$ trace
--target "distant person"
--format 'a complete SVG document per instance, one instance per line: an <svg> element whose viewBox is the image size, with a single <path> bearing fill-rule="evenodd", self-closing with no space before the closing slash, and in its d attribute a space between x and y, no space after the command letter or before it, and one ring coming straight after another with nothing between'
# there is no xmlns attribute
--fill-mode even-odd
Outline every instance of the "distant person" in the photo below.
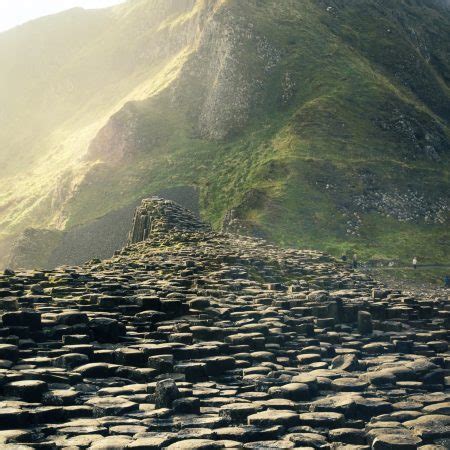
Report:
<svg viewBox="0 0 450 450"><path fill-rule="evenodd" d="M446 288L450 288L450 277L449 275L445 275L444 280L444 285Z"/></svg>
<svg viewBox="0 0 450 450"><path fill-rule="evenodd" d="M355 270L358 266L358 261L357 256L355 253L352 258L352 266Z"/></svg>
<svg viewBox="0 0 450 450"><path fill-rule="evenodd" d="M418 261L416 257L414 257L412 262L414 270L418 269L417 268Z"/></svg>

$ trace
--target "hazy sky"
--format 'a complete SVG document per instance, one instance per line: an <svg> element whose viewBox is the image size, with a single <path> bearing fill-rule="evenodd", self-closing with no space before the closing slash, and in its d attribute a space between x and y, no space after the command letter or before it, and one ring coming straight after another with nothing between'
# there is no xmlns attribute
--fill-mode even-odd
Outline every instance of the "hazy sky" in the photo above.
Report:
<svg viewBox="0 0 450 450"><path fill-rule="evenodd" d="M100 8L123 2L125 0L0 0L0 32L39 17L52 14L78 6L86 8Z"/></svg>

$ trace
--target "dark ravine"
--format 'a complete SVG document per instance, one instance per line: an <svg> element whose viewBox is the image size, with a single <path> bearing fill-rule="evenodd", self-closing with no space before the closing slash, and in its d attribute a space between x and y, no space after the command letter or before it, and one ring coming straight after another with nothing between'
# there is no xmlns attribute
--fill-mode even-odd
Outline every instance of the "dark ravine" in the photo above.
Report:
<svg viewBox="0 0 450 450"><path fill-rule="evenodd" d="M265 448L400 449L445 450L450 445L450 357L448 346L450 323L449 297L432 295L415 297L392 290L320 252L282 249L256 238L213 232L178 204L157 198L143 202L136 217L151 216L153 225L146 240L128 245L107 260L46 271L6 271L0 278L0 307L2 311L0 331L0 442L2 448L179 449ZM141 229L139 219L131 235L137 238Z"/></svg>

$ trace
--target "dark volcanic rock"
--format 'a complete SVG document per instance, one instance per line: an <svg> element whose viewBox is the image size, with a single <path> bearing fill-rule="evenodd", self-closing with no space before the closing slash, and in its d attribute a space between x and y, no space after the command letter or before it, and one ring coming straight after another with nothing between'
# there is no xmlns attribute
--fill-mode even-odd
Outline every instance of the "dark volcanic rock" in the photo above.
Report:
<svg viewBox="0 0 450 450"><path fill-rule="evenodd" d="M80 267L63 267L50 271L6 272L0 276L2 318L0 332L0 442L6 447L13 444L25 448L335 448L384 449L445 448L449 441L450 413L449 297L433 296L414 298L389 289L317 251L282 250L259 239L214 232L182 207L161 199L149 199L137 210L129 244L109 260L92 262Z"/></svg>
<svg viewBox="0 0 450 450"><path fill-rule="evenodd" d="M180 397L180 393L178 387L173 379L165 379L167 380L158 381L155 388L154 399L156 408L170 408L173 402Z"/></svg>

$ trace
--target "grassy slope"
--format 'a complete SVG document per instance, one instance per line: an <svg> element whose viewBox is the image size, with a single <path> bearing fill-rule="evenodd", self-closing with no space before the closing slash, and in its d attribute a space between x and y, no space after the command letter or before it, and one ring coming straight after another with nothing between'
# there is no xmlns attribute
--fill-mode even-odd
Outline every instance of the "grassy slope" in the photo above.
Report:
<svg viewBox="0 0 450 450"><path fill-rule="evenodd" d="M321 248L336 254L357 251L362 258L409 260L413 254L428 262L448 262L449 246L448 224L430 225L421 220L403 223L370 210L360 214L361 222L359 236L349 236L343 213L354 214L351 199L368 191L363 175L369 173L375 185L385 191L413 189L432 199L448 195L448 130L446 126L448 93L446 85L445 46L435 41L449 21L449 16L438 17L435 9L423 11L421 4L392 2L382 9L376 1L338 3L330 13L318 2L265 2L227 3L235 21L250 17L259 35L269 36L273 46L283 50L279 63L265 79L260 102L254 106L245 128L216 143L194 136L195 122L183 110L187 105L195 110L196 79L188 79L190 84L176 111L166 104L164 94L157 101L136 105L134 115L140 118L141 151L124 169L116 168L112 178L105 167L95 173L95 179L73 206L72 223L83 220L100 203L105 210L165 186L195 184L200 187L204 217L219 227L226 210L236 206L242 219L258 228L263 234L282 244ZM429 62L420 54L406 29L414 25L419 40L434 50ZM253 81L265 76L256 62L240 68L242 75ZM287 73L295 85L291 99L283 102L281 86ZM432 134L439 161L433 160L425 151L424 135L428 133ZM251 40L242 42L238 57L254 58L255 50ZM412 130L394 129L391 125L400 116ZM425 28L434 23L431 34ZM146 144L151 135L153 145Z"/></svg>
<svg viewBox="0 0 450 450"><path fill-rule="evenodd" d="M160 30L161 23L172 15L183 13L193 2L166 2L162 0L134 0L127 4L104 10L89 10L75 9L34 21L0 35L0 119L3 112L5 126L0 128L0 235L18 232L26 226L62 226L64 219L59 214L66 200L78 186L93 162L83 160L91 141L112 115L131 100L140 100L147 97L149 89L157 90L165 83L158 78L164 69L186 44L169 39L170 30Z"/></svg>
<svg viewBox="0 0 450 450"><path fill-rule="evenodd" d="M325 249L338 255L346 251L356 251L364 258L392 258L408 261L413 253L423 261L448 263L449 247L448 214L446 224L430 225L421 219L404 223L370 210L361 213L354 204L354 198L371 191L418 191L431 200L448 196L449 92L448 39L444 39L450 16L431 1L322 1L227 0L215 19L219 23L232 23L231 28L244 29L230 55L234 68L228 75L244 82L238 86L250 89L254 98L240 127L234 123L224 139L207 139L199 133L198 121L205 93L212 85L207 63L223 51L218 42L224 33L215 34L217 39L203 42L184 66L172 86L146 101L130 104L120 121L133 123L134 150L117 165L101 164L91 171L78 193L66 207L69 227L85 222L165 187L188 184L200 187L203 216L218 227L227 209L237 208L240 217L268 237L282 244ZM279 53L276 63L268 71L261 62L255 36L263 37ZM223 120L233 122L228 112L239 92L222 90ZM348 235L346 221L356 211L361 221L359 236Z"/></svg>
<svg viewBox="0 0 450 450"><path fill-rule="evenodd" d="M353 5L339 12L339 21L346 20L346 24L338 27L346 39L333 56L335 87L331 78L319 81L327 85L326 93L300 109L300 130L295 133L297 140L294 151L296 162L292 181L288 186L280 202L286 215L277 233L278 239L327 249L337 254L355 249L365 258L395 258L409 260L414 253L428 261L448 261L449 243L448 225L429 226L422 223L401 223L396 220L373 213L363 214L361 237L348 238L339 208L342 199L364 191L358 171L370 170L379 184L387 190L413 188L420 192L430 191L431 197L449 192L448 175L448 155L441 154L442 162L436 163L417 153L408 138L395 133L384 132L372 124L377 121L389 121L392 110L399 109L404 115L419 116L419 122L429 129L437 128L433 120L442 124L449 90L442 88L437 99L435 94L443 86L439 77L433 78L433 68L420 71L424 63L420 55L414 54L414 61L420 67L410 74L407 64L400 73L392 60L414 53L403 29L393 20L385 19L374 1L371 8L353 1ZM409 8L402 3L403 13L409 17L419 12L419 7ZM324 183L334 184L336 179L339 188L330 192L323 188ZM412 92L402 78L411 79ZM298 229L310 231L303 236L298 236ZM328 17L324 22L330 27L335 23ZM273 219L269 211L267 215L269 227ZM436 117L428 106L443 116ZM416 95L420 95L427 103L421 102ZM389 17L389 8L382 11ZM415 79L428 76L428 80Z"/></svg>
<svg viewBox="0 0 450 450"><path fill-rule="evenodd" d="M447 224L434 226L423 223L404 223L372 213L364 214L360 237L348 237L340 206L352 195L361 193L364 189L358 172L369 169L374 175L378 185L384 186L386 190L412 188L432 196L449 194L448 154L441 154L441 161L437 163L415 153L409 140L397 133L384 132L374 125L374 121L388 121L393 108L415 117L429 129L439 129L447 116L448 90L433 68L400 75L410 79L414 93L399 81L396 70L384 56L386 51L392 59L414 52L402 29L395 22L381 17L375 2L350 2L354 5L340 10L338 18L323 17L325 13L311 4L303 9L304 19L295 27L281 18L274 37L286 49L291 41L296 43L283 62L293 72L300 88L293 107L279 119L270 115L271 125L278 126L270 137L265 131L253 133L247 141L258 158L260 173L254 176L255 164L247 176L248 187L263 189L272 199L264 210L256 211L256 219L268 236L284 244L322 248L337 254L347 251L357 251L365 258L396 258L407 260L416 253L425 261L448 261L450 238ZM410 17L419 12L420 5L409 9L404 3L393 7ZM389 29L398 36L381 38L374 32L367 34L367 27L380 29L382 34ZM229 172L235 174L244 156L236 156ZM436 35L448 18L439 20L434 13ZM218 180L216 191L220 191L227 178L228 174ZM448 146L448 128L441 132ZM216 165L224 171L227 164L221 161ZM330 191L323 187L328 184L338 186ZM270 16L265 13L258 18L264 22ZM422 58L415 54L415 61L424 65ZM233 187L238 191L245 187L235 183ZM255 212L245 212L253 220ZM427 104L416 97L417 91ZM429 79L416 80L413 75ZM329 31L338 27L336 34ZM378 65L385 61L386 67ZM297 44L306 41L308 45Z"/></svg>

